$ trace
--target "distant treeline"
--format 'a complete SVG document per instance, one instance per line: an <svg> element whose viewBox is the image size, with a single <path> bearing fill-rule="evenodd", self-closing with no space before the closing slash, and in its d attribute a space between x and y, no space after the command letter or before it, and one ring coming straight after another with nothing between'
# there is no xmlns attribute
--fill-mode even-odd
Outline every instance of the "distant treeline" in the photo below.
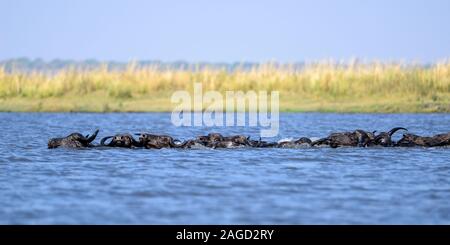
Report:
<svg viewBox="0 0 450 245"><path fill-rule="evenodd" d="M134 64L136 68L149 67L149 66L162 71L167 70L193 71L207 69L216 69L228 71L243 70L249 70L253 68L257 68L263 63L247 62L235 62L231 63L219 62L203 62L193 63L185 61L181 61L165 62L157 60L149 60L125 62L107 61L101 61L93 59L89 59L80 61L64 59L56 59L49 61L41 59L17 58L0 61L0 66L7 72L15 71L20 72L38 71L45 72L55 72L61 70L65 70L69 68L84 70L94 70L105 66L108 70L115 71L120 71L125 70L129 67L130 63ZM295 68L299 69L303 67L305 63L301 62L285 64L274 62L269 62L274 66L285 66L289 65L290 68Z"/></svg>
<svg viewBox="0 0 450 245"><path fill-rule="evenodd" d="M110 71L123 71L129 68L130 64L134 64L134 68L152 67L154 69L164 71L198 71L206 69L211 70L222 70L232 72L237 70L242 71L248 71L252 69L257 69L268 64L272 67L287 68L290 70L299 70L304 68L307 64L311 65L317 62L296 62L290 63L268 62L259 63L255 62L235 62L231 63L219 62L201 62L195 63L184 61L180 61L166 62L158 60L148 60L123 62L111 61L101 61L93 59L81 60L81 61L66 59L56 59L48 61L41 59L17 58L0 61L0 66L5 72L9 73L13 71L20 72L28 72L32 71L47 72L56 72L62 70L72 69L89 71L90 70L95 70L99 68L105 68ZM358 59L353 59L344 61L336 61L330 60L325 63L327 63L342 67L353 66L360 63L381 63L376 61L365 62ZM399 65L426 68L433 66L433 64L420 64L400 62L391 62ZM325 60L321 60L316 63L323 63Z"/></svg>

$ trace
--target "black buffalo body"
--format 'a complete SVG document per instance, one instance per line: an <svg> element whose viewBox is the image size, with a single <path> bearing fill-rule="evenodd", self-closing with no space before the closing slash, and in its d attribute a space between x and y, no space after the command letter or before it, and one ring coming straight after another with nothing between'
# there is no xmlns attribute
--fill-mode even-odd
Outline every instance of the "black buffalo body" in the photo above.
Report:
<svg viewBox="0 0 450 245"><path fill-rule="evenodd" d="M264 148L274 147L281 148L298 147L296 146L314 147L324 145L334 148L346 146L351 147L431 147L450 146L450 132L431 136L421 136L409 133L405 133L399 141L395 141L391 138L398 130L408 130L402 127L396 127L386 132L382 132L378 134L374 131L371 132L359 129L353 131L345 132L331 133L328 137L313 141L310 138L302 137L296 140L279 142L269 142L260 140L252 140L249 136L241 135L224 136L219 133L212 133L187 140L183 142L168 135L159 135L147 133L139 133L139 139L137 140L130 134L119 134L102 138L100 142L100 146L112 147L131 148L141 147L149 149L174 148L193 148L197 146L211 148L232 148L241 147ZM78 133L73 133L65 137L57 138L53 138L48 141L48 148L66 147L71 148L95 147L91 142L95 139L99 131L97 129L91 136Z"/></svg>
<svg viewBox="0 0 450 245"><path fill-rule="evenodd" d="M424 147L430 147L449 146L450 144L450 131L449 133L443 134L438 134L430 137L426 137L420 136L413 134L404 134L402 138L396 143L397 146L404 147L413 147L417 146Z"/></svg>
<svg viewBox="0 0 450 245"><path fill-rule="evenodd" d="M175 139L170 136L166 135L158 135L146 133L135 134L139 136L139 144L148 149L152 149L171 148L180 148L181 144L180 145L180 141Z"/></svg>
<svg viewBox="0 0 450 245"><path fill-rule="evenodd" d="M100 130L96 130L90 137L89 135L83 136L82 134L78 133L73 133L65 137L55 138L50 139L48 142L48 148L56 148L60 147L75 148L94 147L91 143L96 137L99 131Z"/></svg>

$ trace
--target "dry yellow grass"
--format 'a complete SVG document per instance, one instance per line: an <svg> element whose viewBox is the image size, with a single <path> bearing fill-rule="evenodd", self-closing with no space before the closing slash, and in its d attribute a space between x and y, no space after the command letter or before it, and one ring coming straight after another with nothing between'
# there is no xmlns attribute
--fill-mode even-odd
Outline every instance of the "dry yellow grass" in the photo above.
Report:
<svg viewBox="0 0 450 245"><path fill-rule="evenodd" d="M450 112L450 62L440 62L428 67L395 63L360 63L352 62L341 64L334 62L319 62L307 64L301 69L288 65L279 66L269 63L247 70L239 69L229 72L223 69L206 68L192 71L180 70L162 70L155 66L138 67L135 63L130 63L125 71L110 71L104 66L94 70L63 69L52 75L36 71L30 73L20 72L7 72L0 67L0 111L169 111L176 105L170 104L170 95L177 90L192 90L194 82L203 83L203 90L216 90L222 92L229 90L236 91L260 90L271 91L275 90L280 92L280 111L325 111L348 112Z"/></svg>

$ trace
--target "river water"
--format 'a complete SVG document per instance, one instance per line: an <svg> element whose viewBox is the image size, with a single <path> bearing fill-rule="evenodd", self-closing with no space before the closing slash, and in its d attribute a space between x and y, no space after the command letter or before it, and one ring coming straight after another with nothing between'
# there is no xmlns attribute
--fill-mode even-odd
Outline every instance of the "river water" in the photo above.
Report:
<svg viewBox="0 0 450 245"><path fill-rule="evenodd" d="M255 127L176 127L171 124L170 113L0 113L2 139L0 143L0 223L5 224L450 224L450 148L340 148L252 149L248 148L230 149L166 149L157 150L135 149L47 149L48 138L68 135L72 132L91 133L99 127L98 143L101 137L117 133L146 131L161 134L168 134L183 140L212 132L219 132L225 135L246 134L258 139L260 130ZM323 137L332 132L359 129L386 131L393 127L402 126L417 134L430 135L450 131L450 114L343 114L321 113L285 113L280 115L280 134L273 141L304 136L314 138Z"/></svg>

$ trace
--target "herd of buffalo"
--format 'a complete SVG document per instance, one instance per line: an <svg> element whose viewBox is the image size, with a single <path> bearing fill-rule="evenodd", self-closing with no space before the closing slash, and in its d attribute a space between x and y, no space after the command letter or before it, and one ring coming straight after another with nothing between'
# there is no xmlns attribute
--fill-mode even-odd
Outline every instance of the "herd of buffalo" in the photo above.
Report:
<svg viewBox="0 0 450 245"><path fill-rule="evenodd" d="M211 133L205 136L199 136L194 139L190 139L183 142L170 136L145 133L136 134L139 139L135 139L132 134L121 134L105 137L100 140L100 145L93 145L92 143L100 130L97 130L91 135L84 136L79 133L73 133L65 137L49 139L48 148L66 147L73 148L94 147L98 146L105 147L113 147L134 148L141 147L149 149L174 148L191 148L196 146L200 146L212 148L229 148L246 146L247 147L276 147L280 148L284 147L307 146L313 147L326 145L334 148L343 146L352 147L371 147L375 146L388 147L429 147L450 146L450 132L429 137L420 136L408 133L404 133L400 140L395 141L391 138L394 133L400 130L408 131L402 127L396 127L387 132L383 132L377 133L376 131L370 132L358 129L352 132L346 132L332 133L327 137L313 141L309 138L303 137L293 141L269 142L258 140L253 140L248 137L243 135L225 136L218 133Z"/></svg>

